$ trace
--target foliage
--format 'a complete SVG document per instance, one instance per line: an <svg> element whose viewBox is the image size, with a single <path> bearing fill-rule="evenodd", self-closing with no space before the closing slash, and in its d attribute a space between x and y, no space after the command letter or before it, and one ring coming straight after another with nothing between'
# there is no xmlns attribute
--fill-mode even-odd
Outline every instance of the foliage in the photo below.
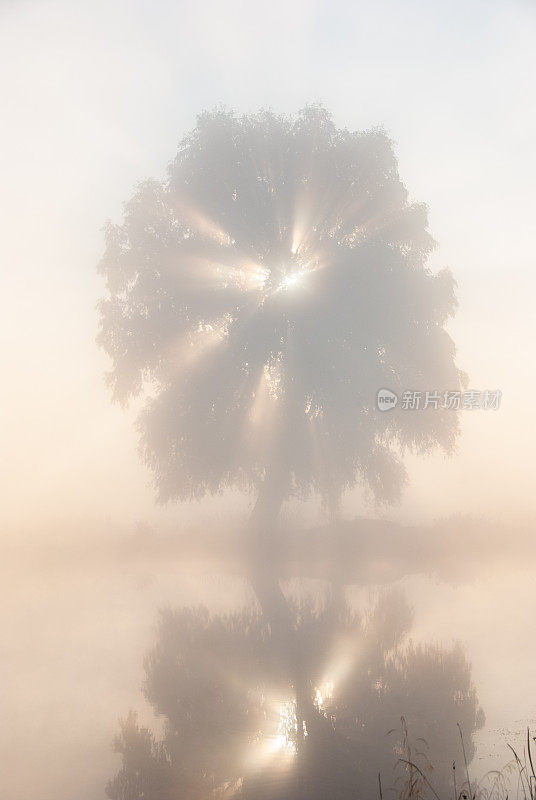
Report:
<svg viewBox="0 0 536 800"><path fill-rule="evenodd" d="M152 733L147 729L138 725L136 715L131 711L127 718L120 723L121 730L114 742L114 751L122 755L122 767L118 774L107 784L106 793L111 800L167 800L172 796L174 781L171 765L164 744L156 741Z"/></svg>
<svg viewBox="0 0 536 800"><path fill-rule="evenodd" d="M222 109L200 115L195 129L182 141L166 182L144 181L126 205L123 224L107 226L105 254L100 266L109 292L100 304L101 324L99 340L114 362L109 378L115 397L123 403L145 392L148 400L139 420L143 457L153 470L160 499L197 497L232 486L257 488L267 474L277 475L287 494L314 491L333 502L341 491L362 479L380 500L393 500L406 480L401 455L407 447L423 453L438 445L450 452L458 430L457 412L437 409L410 413L397 409L384 414L374 408L377 389L456 390L463 377L454 364L455 348L444 326L455 310L454 281L448 270L433 275L426 263L435 242L428 231L426 207L410 201L399 175L392 143L381 129L353 132L337 128L325 108L310 105L293 118L265 112L241 117Z"/></svg>

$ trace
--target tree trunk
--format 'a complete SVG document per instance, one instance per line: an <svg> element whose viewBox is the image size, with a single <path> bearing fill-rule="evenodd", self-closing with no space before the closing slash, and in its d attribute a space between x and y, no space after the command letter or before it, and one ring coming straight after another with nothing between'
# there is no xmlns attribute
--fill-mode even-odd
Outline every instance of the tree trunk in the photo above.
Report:
<svg viewBox="0 0 536 800"><path fill-rule="evenodd" d="M264 617L270 626L273 644L285 664L290 683L294 686L296 705L296 714L298 726L298 744L303 738L303 721L308 735L313 735L320 717L313 701L313 688L299 646L295 629L295 620L279 583L279 543L278 518L286 492L283 481L266 479L262 486L250 519L251 548L250 567L250 578Z"/></svg>

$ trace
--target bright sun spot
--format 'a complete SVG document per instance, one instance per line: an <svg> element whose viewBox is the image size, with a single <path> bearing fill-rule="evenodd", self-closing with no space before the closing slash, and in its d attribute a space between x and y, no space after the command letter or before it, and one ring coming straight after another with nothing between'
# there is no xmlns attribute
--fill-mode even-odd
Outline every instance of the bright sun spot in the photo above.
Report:
<svg viewBox="0 0 536 800"><path fill-rule="evenodd" d="M290 755L294 755L296 751L296 746L295 737L297 730L296 705L295 701L287 701L280 704L279 713L279 720L277 732L274 743L277 750L284 750Z"/></svg>
<svg viewBox="0 0 536 800"><path fill-rule="evenodd" d="M283 751L289 755L294 756L296 753L296 737L298 730L298 724L296 712L296 702L291 700L279 703L279 718L276 736L272 737L272 742L271 746L273 751ZM323 683L319 688L316 688L314 701L317 708L321 713L324 713L324 706L333 696L333 681L329 680ZM303 734L307 737L307 729L303 721Z"/></svg>
<svg viewBox="0 0 536 800"><path fill-rule="evenodd" d="M296 756L299 739L308 735L305 719L299 723L297 717L297 706L295 700L278 700L274 702L273 711L277 722L271 733L262 735L258 742L261 746L252 757L252 761L258 769L259 764L283 757L285 763L289 763ZM321 682L315 690L314 703L320 714L327 714L325 706L333 696L334 685L332 680ZM279 761L280 765L284 762Z"/></svg>
<svg viewBox="0 0 536 800"><path fill-rule="evenodd" d="M299 283L303 273L299 272L295 273L291 273L286 276L285 277L282 283L282 288L288 289L295 287Z"/></svg>
<svg viewBox="0 0 536 800"><path fill-rule="evenodd" d="M320 688L316 688L314 701L319 711L324 712L324 707L327 702L332 699L333 695L333 681L327 680Z"/></svg>

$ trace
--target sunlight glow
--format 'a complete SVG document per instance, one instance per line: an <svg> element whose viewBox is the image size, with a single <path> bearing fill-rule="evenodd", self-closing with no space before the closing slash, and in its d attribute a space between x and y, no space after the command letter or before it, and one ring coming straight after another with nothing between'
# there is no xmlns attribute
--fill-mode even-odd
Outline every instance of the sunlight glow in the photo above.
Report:
<svg viewBox="0 0 536 800"><path fill-rule="evenodd" d="M361 642L351 637L342 637L331 656L330 662L328 668L325 673L327 677L320 683L320 691L324 702L332 697L333 693L333 688L335 685L339 686L346 681L349 676L359 663L363 656L363 646Z"/></svg>
<svg viewBox="0 0 536 800"><path fill-rule="evenodd" d="M282 288L288 289L293 287L298 284L303 273L294 273L286 276L282 283Z"/></svg>
<svg viewBox="0 0 536 800"><path fill-rule="evenodd" d="M251 276L251 283L255 289L264 289L270 274L269 270L261 266L256 266L253 270Z"/></svg>
<svg viewBox="0 0 536 800"><path fill-rule="evenodd" d="M298 742L300 738L309 736L304 719L300 725L297 718L297 705L295 699L283 700L273 698L268 704L268 718L274 722L271 732L259 732L259 736L248 750L245 763L251 768L259 769L264 768L269 764L278 769L289 768L294 758L297 754ZM316 688L314 702L319 711L326 715L325 706L333 695L334 684L332 680L326 680Z"/></svg>
<svg viewBox="0 0 536 800"><path fill-rule="evenodd" d="M280 704L279 715L279 720L274 749L285 750L290 755L295 755L296 751L296 735L298 728L296 713L296 701L287 701Z"/></svg>
<svg viewBox="0 0 536 800"><path fill-rule="evenodd" d="M274 768L280 769L289 766L296 753L297 724L296 711L296 704L294 700L280 701L270 701L270 711L269 715L275 724L270 733L266 732L260 734L253 746L249 748L246 757L247 768L263 769L269 764Z"/></svg>
<svg viewBox="0 0 536 800"><path fill-rule="evenodd" d="M318 710L323 712L325 709L325 704L333 697L333 693L334 685L332 680L327 680L318 688L316 688L315 694L315 698L314 702Z"/></svg>

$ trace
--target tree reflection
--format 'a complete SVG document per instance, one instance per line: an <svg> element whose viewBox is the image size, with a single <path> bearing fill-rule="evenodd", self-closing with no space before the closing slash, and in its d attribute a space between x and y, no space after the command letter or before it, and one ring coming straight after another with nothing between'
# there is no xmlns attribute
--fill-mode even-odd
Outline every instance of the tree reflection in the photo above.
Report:
<svg viewBox="0 0 536 800"><path fill-rule="evenodd" d="M170 800L181 796L193 800L216 796L258 800L293 800L297 798L348 798L377 796L378 776L381 772L386 790L396 782L396 762L404 752L405 731L400 719L404 715L414 747L411 755L426 774L434 764L433 785L441 791L450 791L448 768L460 749L457 722L463 728L468 760L475 753L471 735L484 723L468 664L459 645L449 649L412 643L408 638L413 615L401 593L382 593L368 611L360 614L328 593L321 601L311 599L294 604L295 632L306 667L316 688L317 717L314 735L297 736L293 689L269 630L257 608L226 616L211 616L205 608L161 612L157 641L146 661L145 695L165 723L162 741L156 741L147 729L140 728L132 715L124 722L116 746L123 758L122 769L106 790L111 800Z"/></svg>

